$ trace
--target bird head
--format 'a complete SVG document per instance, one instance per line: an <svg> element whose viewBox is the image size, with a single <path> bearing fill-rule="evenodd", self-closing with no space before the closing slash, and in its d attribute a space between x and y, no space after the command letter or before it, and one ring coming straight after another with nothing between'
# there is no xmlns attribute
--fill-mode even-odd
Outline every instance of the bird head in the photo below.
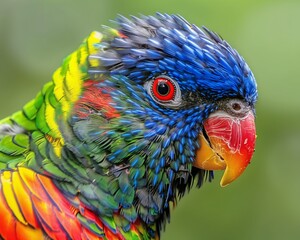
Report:
<svg viewBox="0 0 300 240"><path fill-rule="evenodd" d="M157 16L147 16L127 18L120 16L116 19L117 29L106 28L106 32L98 46L98 52L89 56L89 74L90 80L85 82L84 91L78 104L75 116L72 121L77 137L89 145L88 152L94 159L101 174L110 174L112 183L116 178L122 193L133 191L132 200L118 200L125 206L134 200L138 207L139 213L146 222L153 222L176 196L182 196L192 184L194 179L198 179L197 185L201 186L204 177L213 178L213 170L225 170L220 185L225 186L240 176L249 163L254 151L255 141L254 107L257 97L257 89L254 76L245 61L229 44L216 34L204 27L199 28L177 15L157 14Z"/></svg>

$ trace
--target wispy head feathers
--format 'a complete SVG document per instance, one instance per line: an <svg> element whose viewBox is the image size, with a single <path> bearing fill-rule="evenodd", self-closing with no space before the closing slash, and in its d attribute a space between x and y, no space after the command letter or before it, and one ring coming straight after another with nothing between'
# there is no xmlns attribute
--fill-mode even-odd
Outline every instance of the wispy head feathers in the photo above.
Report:
<svg viewBox="0 0 300 240"><path fill-rule="evenodd" d="M138 83L142 83L159 74L166 73L177 80L180 86L184 89L201 91L209 98L217 98L227 95L233 97L243 97L253 104L256 100L256 84L252 73L242 57L224 40L218 35L205 27L200 28L187 22L185 19L178 15L158 14L155 16L141 16L140 18L132 16L131 19L120 16L114 21L117 25L117 32L113 29L109 30L111 34L104 40L104 44L97 54L89 56L92 59L97 59L100 64L96 67L90 68L90 75L95 78L101 74L124 75Z"/></svg>

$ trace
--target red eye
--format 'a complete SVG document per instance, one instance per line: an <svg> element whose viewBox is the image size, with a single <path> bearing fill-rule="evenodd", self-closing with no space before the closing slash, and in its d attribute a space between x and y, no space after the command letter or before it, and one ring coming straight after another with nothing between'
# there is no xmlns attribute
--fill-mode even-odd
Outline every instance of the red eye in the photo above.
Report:
<svg viewBox="0 0 300 240"><path fill-rule="evenodd" d="M176 91L176 87L175 85L170 79L162 77L159 77L153 80L152 89L151 89L153 94L157 100L162 101L169 101L174 99L175 97Z"/></svg>

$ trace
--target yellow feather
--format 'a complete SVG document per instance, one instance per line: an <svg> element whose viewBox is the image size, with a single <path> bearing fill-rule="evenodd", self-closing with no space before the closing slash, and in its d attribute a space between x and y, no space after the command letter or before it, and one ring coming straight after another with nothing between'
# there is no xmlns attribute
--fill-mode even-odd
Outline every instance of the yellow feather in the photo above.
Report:
<svg viewBox="0 0 300 240"><path fill-rule="evenodd" d="M87 40L89 53L92 54L96 53L98 50L98 46L97 48L96 44L100 43L103 37L103 36L100 32L94 31L89 35L89 36Z"/></svg>
<svg viewBox="0 0 300 240"><path fill-rule="evenodd" d="M63 83L63 76L61 74L61 68L59 68L54 72L53 77L53 81L55 86L54 89L54 93L57 100L63 105L64 99L64 93L62 85Z"/></svg>
<svg viewBox="0 0 300 240"><path fill-rule="evenodd" d="M97 44L101 42L103 35L99 32L95 31L91 33L87 41L88 45L88 47L90 54L94 54L97 53L98 49L96 45ZM95 67L99 66L99 61L96 59L91 58L90 60L89 58L89 63L91 67Z"/></svg>
<svg viewBox="0 0 300 240"><path fill-rule="evenodd" d="M83 73L79 70L81 70L79 64L78 66L77 58L77 54L75 53L73 53L69 62L69 68L67 72L65 80L66 88L65 93L67 97L67 99L71 101L71 103L74 103L78 98L81 92L81 88L83 77Z"/></svg>
<svg viewBox="0 0 300 240"><path fill-rule="evenodd" d="M51 135L56 138L62 138L61 134L59 130L58 124L56 123L55 118L56 114L55 109L48 101L45 106L45 119L47 124L51 130L50 136Z"/></svg>
<svg viewBox="0 0 300 240"><path fill-rule="evenodd" d="M12 186L11 176L11 172L9 171L4 171L1 175L1 180L3 192L4 196L9 207L13 213L14 215L18 220L19 221L24 224L27 225L27 223L24 218L21 212L15 197ZM13 187L17 187L19 186L15 186Z"/></svg>

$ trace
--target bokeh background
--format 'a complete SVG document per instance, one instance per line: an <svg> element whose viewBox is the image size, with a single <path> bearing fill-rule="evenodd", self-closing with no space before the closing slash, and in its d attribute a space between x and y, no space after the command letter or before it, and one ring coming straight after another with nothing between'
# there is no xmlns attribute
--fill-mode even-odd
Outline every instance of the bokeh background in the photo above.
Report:
<svg viewBox="0 0 300 240"><path fill-rule="evenodd" d="M109 21L119 13L128 16L132 14L153 14L157 11L180 14L193 23L206 26L217 32L241 53L252 69L257 79L259 91L259 101L257 105L257 145L255 155L251 164L243 175L235 182L223 189L219 185L221 173L217 173L214 182L205 184L201 190L194 189L182 200L173 212L171 220L162 236L162 240L181 239L259 240L264 239L300 239L300 1L286 0L185 0L178 1L170 0L89 0L85 1L75 0L60 1L56 0L0 0L0 119L19 109L38 92L43 84L51 79L52 72L58 67L64 57L77 48L81 41L93 30L101 30L101 24L112 25Z"/></svg>

